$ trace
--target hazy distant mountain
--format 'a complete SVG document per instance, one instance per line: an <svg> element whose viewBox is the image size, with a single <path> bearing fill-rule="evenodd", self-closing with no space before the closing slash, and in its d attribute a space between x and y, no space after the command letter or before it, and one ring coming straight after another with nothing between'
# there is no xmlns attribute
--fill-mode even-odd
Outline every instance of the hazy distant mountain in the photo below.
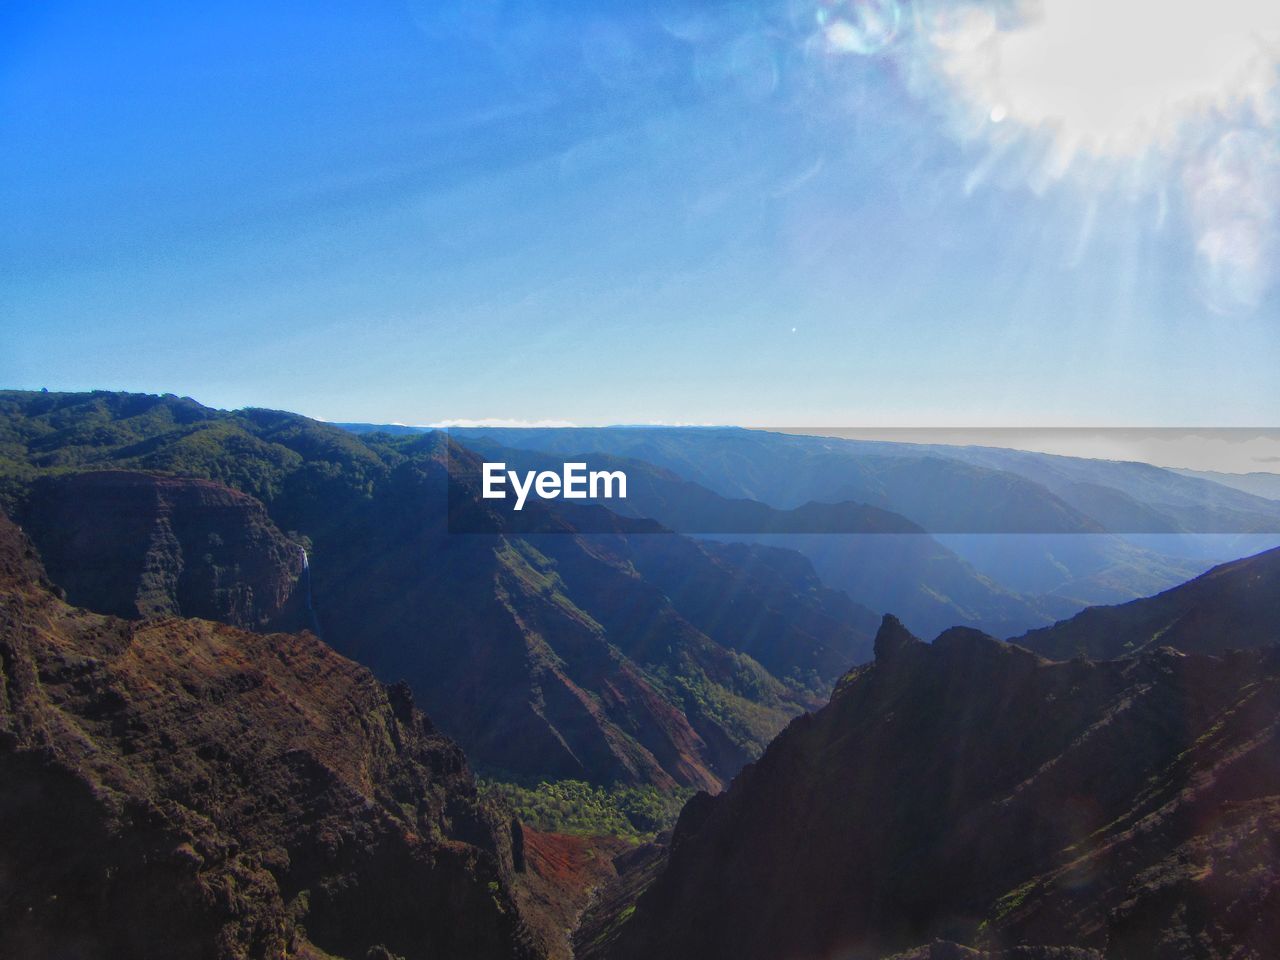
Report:
<svg viewBox="0 0 1280 960"><path fill-rule="evenodd" d="M1042 487L1015 474L976 466L932 452L905 456L899 444L875 444L729 428L636 428L455 429L450 433L457 438L486 437L503 446L564 454L605 453L647 461L730 498L749 498L786 510L813 501L831 503L851 501L899 513L929 532L1094 532L1103 528Z"/></svg>
<svg viewBox="0 0 1280 960"><path fill-rule="evenodd" d="M969 564L976 571L1006 589L1033 599L1040 609L1076 610L1089 605L1118 602L1153 593L1196 575L1217 559L1235 557L1271 544L1266 537L1258 547L1242 541L1253 539L1242 535L1209 538L1190 535L1123 536L1114 534L940 534L935 539ZM1207 539L1213 541L1193 549L1193 542Z"/></svg>
<svg viewBox="0 0 1280 960"><path fill-rule="evenodd" d="M729 497L746 497L784 508L810 501L852 500L900 513L932 533L1025 533L1044 534L1107 531L1115 533L1280 533L1280 504L1205 480L1142 463L1096 460L1006 449L864 441L731 428L654 428L612 428L454 429L456 437L485 436L502 445L563 453L600 452L646 460Z"/></svg>
<svg viewBox="0 0 1280 960"><path fill-rule="evenodd" d="M1048 657L1063 659L1080 655L1097 658L1131 656L1154 647L1172 647L1185 652L1218 654L1280 643L1280 548L1216 567L1198 578L1157 595L1116 606L1088 608L1070 619L1047 628L1031 631L1013 641Z"/></svg>
<svg viewBox="0 0 1280 960"><path fill-rule="evenodd" d="M385 433L392 436L413 436L431 432L434 428L428 427L399 424L379 424L351 422L335 422L331 425L358 435L373 433Z"/></svg>
<svg viewBox="0 0 1280 960"><path fill-rule="evenodd" d="M950 630L929 646L888 617L876 639L876 660L843 678L827 708L796 720L720 797L697 796L685 807L670 843L668 863L635 902L605 895L578 933L582 957L765 960L787 957L878 958L923 944L911 957L976 957L939 939L982 947L986 958L1266 958L1280 939L1280 882L1273 865L1280 827L1280 648L1216 658L1153 649L1134 660L1054 663L970 630Z"/></svg>
<svg viewBox="0 0 1280 960"><path fill-rule="evenodd" d="M754 500L725 498L670 471L632 458L585 454L595 468L626 471L629 483L627 500L607 501L610 509L624 515L651 518L672 529L794 550L808 557L825 583L875 611L896 611L910 626L931 636L954 624L975 626L1002 635L1049 623L1085 605L1064 600L1043 604L1016 594L981 574L913 522L887 510L856 503L807 503L784 511ZM577 458L578 453L556 454L501 447L485 436L468 436L466 442L487 460L504 462L518 471L560 468L562 457Z"/></svg>
<svg viewBox="0 0 1280 960"><path fill-rule="evenodd" d="M1259 497L1280 501L1280 474L1269 472L1232 473L1213 471L1200 471L1175 468L1173 472L1186 476L1207 480Z"/></svg>
<svg viewBox="0 0 1280 960"><path fill-rule="evenodd" d="M783 509L814 501L855 501L897 513L936 535L937 540L1006 592L1036 598L1032 605L1057 614L1086 604L1126 600L1174 585L1218 562L1280 543L1280 533L1258 536L1243 544L1244 532L1213 537L1187 530L1280 531L1280 505L1142 464L1123 464L1003 450L860 441L727 428L458 429L451 432L467 443L481 437L493 443L557 454L604 453L647 461L726 497L755 499Z"/></svg>
<svg viewBox="0 0 1280 960"><path fill-rule="evenodd" d="M981 447L942 447L947 455L981 466L1013 472L1036 481L1109 530L1124 533L1280 533L1280 503L1236 489L1225 489L1220 482L1139 462L1101 460Z"/></svg>

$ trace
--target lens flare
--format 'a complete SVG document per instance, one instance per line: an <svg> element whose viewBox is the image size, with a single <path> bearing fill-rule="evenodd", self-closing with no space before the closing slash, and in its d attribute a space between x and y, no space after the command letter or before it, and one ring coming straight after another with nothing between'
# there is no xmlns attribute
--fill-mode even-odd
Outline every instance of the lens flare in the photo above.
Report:
<svg viewBox="0 0 1280 960"><path fill-rule="evenodd" d="M897 37L902 22L902 10L896 0L823 0L816 13L816 19L831 49L838 52L865 55L874 55L886 49Z"/></svg>
<svg viewBox="0 0 1280 960"><path fill-rule="evenodd" d="M1275 210L1280 206L1280 148L1273 139L1255 131L1232 131L1219 138L1198 161L1190 165L1184 177L1199 238L1197 245L1201 284L1210 307L1224 314L1257 305L1273 280L1273 266L1280 254L1280 239Z"/></svg>

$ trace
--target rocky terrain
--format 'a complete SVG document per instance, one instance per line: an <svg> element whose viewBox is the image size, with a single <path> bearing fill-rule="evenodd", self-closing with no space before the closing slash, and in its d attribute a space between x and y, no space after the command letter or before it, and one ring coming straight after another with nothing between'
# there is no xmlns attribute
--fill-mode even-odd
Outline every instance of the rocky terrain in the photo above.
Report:
<svg viewBox="0 0 1280 960"><path fill-rule="evenodd" d="M19 519L37 547L51 578L65 590L69 601L77 606L125 617L183 616L210 619L252 630L294 630L308 625L299 579L302 572L302 548L281 534L257 499L214 482L125 471L96 471L45 477L33 484Z"/></svg>
<svg viewBox="0 0 1280 960"><path fill-rule="evenodd" d="M463 753L414 708L407 688L387 688L309 634L256 634L202 620L162 618L133 622L74 609L58 599L21 531L0 516L0 804L0 956L31 958L195 958L538 957L543 953L519 916L513 890L517 883L510 825L480 801Z"/></svg>
<svg viewBox="0 0 1280 960"><path fill-rule="evenodd" d="M618 878L617 859L625 866L633 848L627 841L616 837L546 833L523 826L520 830L524 866L518 878L517 896L524 915L546 946L548 960L572 960L574 954L571 936L583 911L603 887Z"/></svg>
<svg viewBox="0 0 1280 960"><path fill-rule="evenodd" d="M393 958L506 957L974 960L1264 959L1280 939L1280 654L1275 645L1278 550L1235 562L1152 598L1084 613L1011 644L960 626L926 643L826 586L803 554L758 543L697 540L667 532L647 513L675 520L709 506L731 531L742 517L785 518L794 540L828 507L893 543L904 518L855 504L764 507L715 495L657 470L647 474L632 517L591 504L531 502L518 514L477 496L480 457L441 433L353 434L275 410L215 411L176 397L0 393L0 499L31 535L0 521L0 957ZM884 554L897 574L921 568L920 589L952 585L933 611L959 610L974 581L948 554ZM1072 510L1017 483L1023 506L1069 519ZM985 467L946 473L956 484L1004 482ZM856 578L892 575L862 556ZM653 837L694 787L673 831ZM487 776L480 792L462 750ZM845 570L851 555L837 549L826 561ZM307 623L324 634L272 632ZM605 817L621 829L595 837Z"/></svg>
<svg viewBox="0 0 1280 960"><path fill-rule="evenodd" d="M1113 958L1269 957L1280 935L1280 649L1272 648L1212 657L1156 647L1128 660L1052 662L971 630L954 629L925 645L888 617L877 636L875 662L850 672L822 711L799 718L720 797L698 796L685 807L671 841L666 867L635 902L588 918L580 933L584 956L689 958L880 957L902 950L915 957L974 955L933 941L950 941L995 957L1090 956L1047 948L1071 948Z"/></svg>

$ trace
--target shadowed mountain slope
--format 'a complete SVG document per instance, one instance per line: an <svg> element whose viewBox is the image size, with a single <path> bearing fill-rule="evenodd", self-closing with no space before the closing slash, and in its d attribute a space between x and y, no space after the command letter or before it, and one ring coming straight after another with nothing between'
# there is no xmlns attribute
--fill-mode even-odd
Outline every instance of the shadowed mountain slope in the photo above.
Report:
<svg viewBox="0 0 1280 960"><path fill-rule="evenodd" d="M155 476L122 470L48 476L33 484L19 519L39 550L50 577L64 589L71 604L128 618L168 615L206 618L253 630L293 630L307 626L304 600L299 591L303 552L274 526L261 503L252 497L211 481Z"/></svg>
<svg viewBox="0 0 1280 960"><path fill-rule="evenodd" d="M720 797L696 796L680 815L665 869L634 905L614 917L588 917L589 956L777 960L801 957L876 958L941 938L1009 956L1053 956L1053 951L1015 952L1015 944L1084 948L1112 958L1269 957L1280 932L1280 717L1280 651L1273 649L1215 658L1155 649L1133 660L1054 663L970 630L954 629L925 645L888 617L876 640L876 660L844 677L826 709L797 719Z"/></svg>

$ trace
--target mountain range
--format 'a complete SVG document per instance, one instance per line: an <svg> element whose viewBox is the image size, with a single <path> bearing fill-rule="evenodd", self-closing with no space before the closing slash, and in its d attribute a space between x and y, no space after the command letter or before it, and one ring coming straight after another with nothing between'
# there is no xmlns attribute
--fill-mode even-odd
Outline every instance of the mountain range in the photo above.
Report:
<svg viewBox="0 0 1280 960"><path fill-rule="evenodd" d="M929 557L899 582L925 586L912 597L900 588L883 598L872 592L862 595L843 555L867 552L855 538L843 549L826 540L822 550L807 552L827 582L876 610L893 610L915 629L928 635L957 622L1006 636L1049 623L1080 607L1133 599L1173 586L1217 563L1280 544L1280 503L1148 464L1093 460L1002 449L866 441L735 428L454 428L450 434L465 443L527 449L557 456L607 455L642 461L727 498L749 498L785 511L811 502L855 502L898 514L933 537L905 550ZM931 585L928 571L944 568L943 584Z"/></svg>
<svg viewBox="0 0 1280 960"><path fill-rule="evenodd" d="M73 598L103 613L208 616L242 626L318 626L329 644L389 681L406 679L425 708L489 776L534 783L543 778L718 789L795 714L820 704L847 665L868 658L877 615L821 584L802 556L757 546L698 542L592 507L533 505L519 518L525 529L562 532L525 534L475 495L478 459L441 434L363 439L297 415L257 410L223 413L180 398L119 395L2 394L0 398L9 503ZM450 535L450 491L462 487L479 534ZM303 546L309 551L306 590L298 590ZM241 585L238 602L223 594L230 579Z"/></svg>
<svg viewBox="0 0 1280 960"><path fill-rule="evenodd" d="M898 451L747 431L547 431L546 436L349 430L275 410L216 411L175 395L0 393L0 956L267 958L715 958L1266 959L1280 936L1280 689L1275 548L1169 584L1178 566L1267 535L1268 514L1239 490L1207 498L1143 469L1033 463L992 451ZM571 455L628 471L627 501L530 501L521 513L479 496L480 463L496 456L532 469ZM1195 554L1151 551L1140 536L1194 540L1205 510L1243 526ZM1002 544L1027 564L1022 583L1040 584L1054 565L1075 593L1020 591L982 571L1002 566ZM1136 535L1087 505L1123 503L1122 493L1178 530ZM940 629L931 644L889 611L900 601L916 622L969 621L1007 625L1008 643L967 624ZM931 530L959 495L970 498L965 527L1042 526L1019 534ZM1088 579L1121 603L1081 609ZM637 818L608 837L590 832L622 815ZM692 793L669 833L663 813ZM844 486L818 483L839 462ZM634 812L595 809L616 795Z"/></svg>
<svg viewBox="0 0 1280 960"><path fill-rule="evenodd" d="M981 626L1004 635L1053 622L1059 615L1079 609L1081 604L1025 597L983 575L913 521L889 510L851 501L828 503L812 501L785 510L751 499L726 497L646 461L598 454L560 454L567 457L588 456L596 467L626 471L629 487L626 501L608 501L609 511L628 516L652 518L671 529L708 539L753 543L795 551L808 559L824 583L874 611L897 610L919 630L935 633L957 623ZM468 445L487 460L500 461L521 470L553 468L561 461L543 452L501 447L484 437L467 437Z"/></svg>
<svg viewBox="0 0 1280 960"><path fill-rule="evenodd" d="M1212 481L1265 499L1280 500L1280 475L1274 472L1256 471L1242 474L1217 471L1199 471L1179 468L1176 472L1189 476Z"/></svg>

